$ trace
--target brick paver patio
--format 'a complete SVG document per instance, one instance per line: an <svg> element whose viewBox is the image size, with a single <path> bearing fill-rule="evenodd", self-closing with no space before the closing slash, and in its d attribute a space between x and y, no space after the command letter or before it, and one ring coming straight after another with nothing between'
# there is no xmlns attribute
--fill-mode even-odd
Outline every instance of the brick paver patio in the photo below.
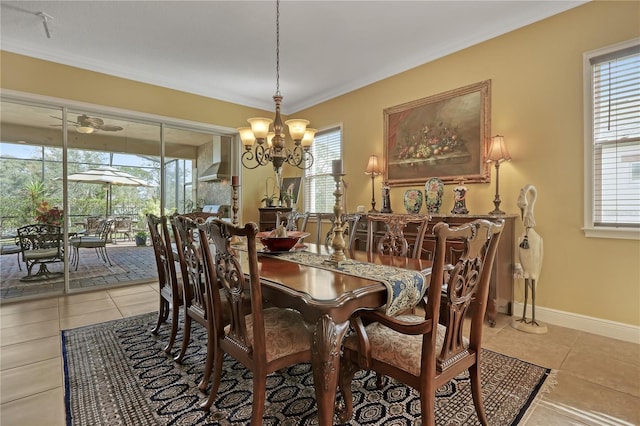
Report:
<svg viewBox="0 0 640 426"><path fill-rule="evenodd" d="M157 272L153 250L152 246L138 247L132 242L119 242L115 244L110 244L106 247L111 260L112 266L102 262L93 249L81 249L78 271L69 268L70 289L109 287L120 285L153 281L157 280ZM21 262L22 272L18 267L16 254L0 256L0 301L6 301L11 299L36 296L54 293L62 293L64 289L64 280L62 275L48 279L26 282L19 280L27 274L25 265ZM53 272L63 272L64 268L62 263L49 265L49 269ZM33 272L37 271L36 265Z"/></svg>

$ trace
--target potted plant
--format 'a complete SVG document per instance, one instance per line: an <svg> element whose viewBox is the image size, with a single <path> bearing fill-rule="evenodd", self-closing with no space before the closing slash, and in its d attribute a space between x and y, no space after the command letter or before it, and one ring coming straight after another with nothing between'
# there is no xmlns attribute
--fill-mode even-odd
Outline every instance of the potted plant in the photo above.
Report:
<svg viewBox="0 0 640 426"><path fill-rule="evenodd" d="M265 207L274 207L275 195L271 195L265 194L265 196L260 201L265 203Z"/></svg>
<svg viewBox="0 0 640 426"><path fill-rule="evenodd" d="M266 181L265 182L265 194L261 201L265 203L265 207L273 207L275 204L276 197L275 192L275 182L272 177L267 177ZM270 192L269 187L269 183L270 179L272 183L272 189Z"/></svg>
<svg viewBox="0 0 640 426"><path fill-rule="evenodd" d="M136 246L145 246L146 244L148 234L147 231L141 230L135 234L135 240Z"/></svg>
<svg viewBox="0 0 640 426"><path fill-rule="evenodd" d="M281 191L280 196L282 201L286 206L287 208L291 208L293 203L295 203L295 200L293 196L287 192Z"/></svg>
<svg viewBox="0 0 640 426"><path fill-rule="evenodd" d="M57 226L61 226L63 221L64 212L58 207L51 207L47 201L42 201L36 209L36 220L38 223L55 225Z"/></svg>

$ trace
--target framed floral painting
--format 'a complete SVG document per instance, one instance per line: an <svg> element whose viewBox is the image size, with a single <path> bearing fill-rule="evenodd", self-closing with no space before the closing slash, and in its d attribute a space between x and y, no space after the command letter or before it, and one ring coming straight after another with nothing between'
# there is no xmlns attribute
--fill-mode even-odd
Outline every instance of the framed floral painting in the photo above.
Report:
<svg viewBox="0 0 640 426"><path fill-rule="evenodd" d="M491 79L481 82L432 96L385 109L384 114L384 174L389 186L405 186L424 183L429 177L438 177L445 183L455 183L460 181L469 182L490 182L490 167L485 161L490 137L490 99Z"/></svg>

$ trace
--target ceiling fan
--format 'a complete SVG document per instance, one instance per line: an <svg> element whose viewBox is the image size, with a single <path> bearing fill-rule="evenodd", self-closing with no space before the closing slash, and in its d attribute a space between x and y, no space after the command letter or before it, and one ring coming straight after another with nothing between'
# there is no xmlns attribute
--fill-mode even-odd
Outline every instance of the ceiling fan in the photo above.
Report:
<svg viewBox="0 0 640 426"><path fill-rule="evenodd" d="M106 131L119 131L123 130L123 127L114 125L104 124L104 122L101 118L95 117L91 117L84 114L77 117L77 121L68 120L68 122L76 126L76 130L80 133L89 134L99 130ZM60 117L50 116L59 120L63 120Z"/></svg>

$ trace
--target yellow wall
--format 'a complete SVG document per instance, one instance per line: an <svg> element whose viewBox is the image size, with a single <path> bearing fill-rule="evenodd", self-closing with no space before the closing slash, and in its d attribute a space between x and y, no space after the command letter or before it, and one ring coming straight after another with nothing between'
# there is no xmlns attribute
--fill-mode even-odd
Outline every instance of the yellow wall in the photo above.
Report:
<svg viewBox="0 0 640 426"><path fill-rule="evenodd" d="M500 189L503 211L518 213L515 203L520 188L529 182L539 189L536 209L537 231L545 240L545 258L538 290L538 306L640 326L640 246L639 241L585 238L581 230L583 218L583 136L582 53L640 35L640 2L629 2L593 2L371 85L296 114L311 120L313 126L319 128L342 123L344 131L344 155L349 211L359 204L370 206L371 179L363 173L368 155L377 153L382 159L383 109L488 79L492 80L492 134L504 134L514 161L501 165ZM2 52L1 59L1 88L9 89L233 127L246 125L245 118L266 113L242 106ZM270 168L243 171L242 219L257 221L257 208L264 192L264 180L274 174ZM483 214L493 209L494 182L487 184L468 184L467 206L472 213ZM408 187L391 189L392 210L402 212L402 194ZM453 204L453 186L447 185L442 210L449 211ZM380 207L380 178L376 178L376 198ZM514 292L520 299L524 288L519 281ZM523 232L519 220L517 234Z"/></svg>
<svg viewBox="0 0 640 426"><path fill-rule="evenodd" d="M593 2L384 80L295 114L307 118L319 129L341 121L344 131L345 180L349 183L349 210L358 204L370 206L371 180L363 173L369 154L383 155L383 109L488 79L492 80L492 119L491 134L504 134L513 160L500 167L501 208L509 213L520 213L515 203L520 189L526 184L536 185L538 192L535 214L537 223L536 230L544 239L544 260L537 296L537 305L549 308L640 326L640 246L639 241L586 238L581 230L583 223L583 99L582 56L584 52L640 36L640 2ZM493 196L495 191L494 168L492 168L492 183L468 184L467 207L471 213L484 214L493 209ZM403 213L402 195L408 187L391 189L392 210ZM442 211L450 211L453 206L453 185L446 185ZM522 300L523 284L518 281L515 290L516 297ZM376 197L379 208L381 178L376 179ZM519 219L516 236L523 232Z"/></svg>

